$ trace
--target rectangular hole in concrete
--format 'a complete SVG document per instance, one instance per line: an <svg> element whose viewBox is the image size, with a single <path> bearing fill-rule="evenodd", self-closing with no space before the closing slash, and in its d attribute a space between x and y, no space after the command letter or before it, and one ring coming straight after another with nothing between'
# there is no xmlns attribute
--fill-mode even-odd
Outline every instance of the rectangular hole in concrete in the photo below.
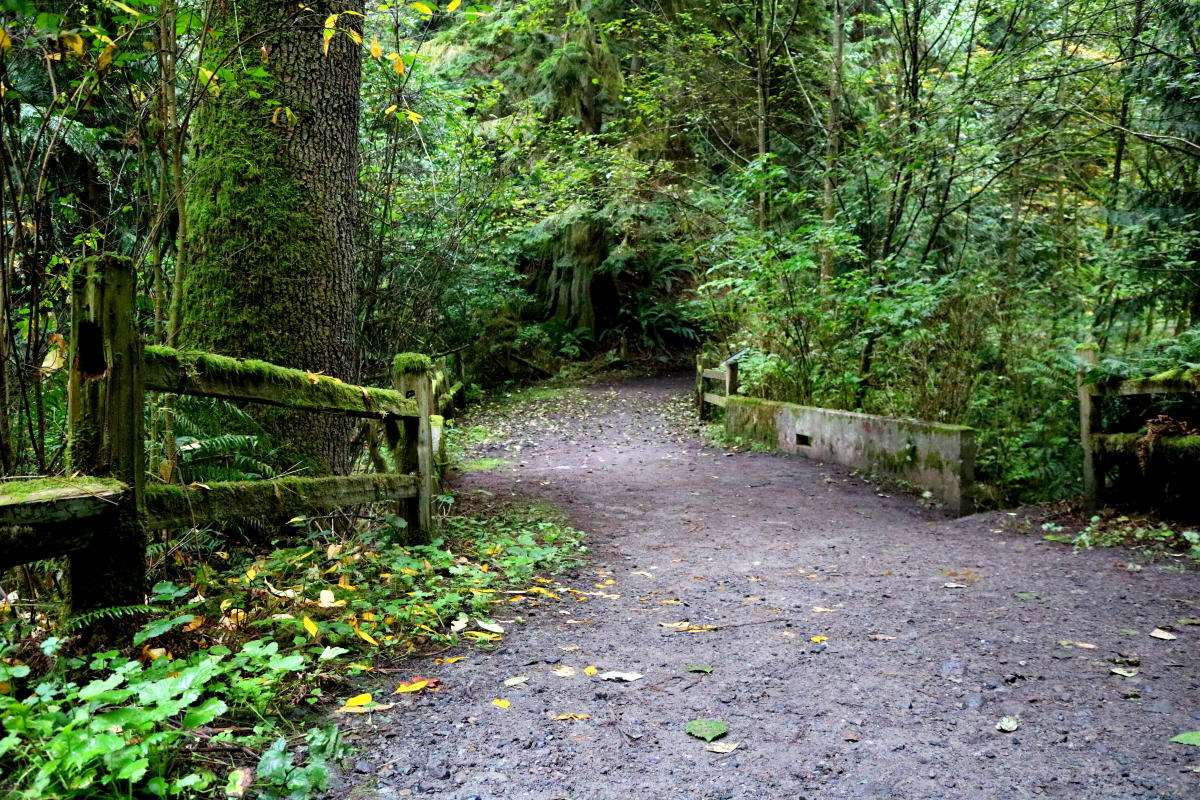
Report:
<svg viewBox="0 0 1200 800"><path fill-rule="evenodd" d="M795 444L798 446L811 446L811 437L803 434L797 433L795 436Z"/></svg>

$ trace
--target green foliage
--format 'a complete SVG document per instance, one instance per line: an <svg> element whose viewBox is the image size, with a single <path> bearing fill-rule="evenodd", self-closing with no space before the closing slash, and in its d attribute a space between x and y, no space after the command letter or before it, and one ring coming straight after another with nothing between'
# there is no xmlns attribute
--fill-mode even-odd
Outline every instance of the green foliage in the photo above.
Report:
<svg viewBox="0 0 1200 800"><path fill-rule="evenodd" d="M208 562L217 547L200 541L174 546L174 559L164 567L172 577L157 581L152 591L155 605L101 610L76 623L131 614L158 614L135 637L139 660L112 651L81 660L60 654L61 640L26 630L24 642L11 638L20 621L5 607L9 637L0 641L0 790L15 798L203 797L249 773L243 768L214 773L211 763L194 753L217 741L234 752L257 752L254 789L262 797L300 800L326 788L330 763L343 751L335 726L308 729L302 746L280 708L292 708L305 693L310 704L321 700L324 678L348 658L363 662L382 652L394 655L468 640L488 647L501 636L485 629L456 627L456 620L490 619L496 602L510 602L504 590L523 589L539 600L548 593L538 573L561 571L578 563L583 537L550 508L533 505L443 520L443 537L425 546L403 547L403 521L395 518L347 540L323 528L309 533L303 544L259 553L247 548L216 553L220 571ZM46 661L30 643L41 640ZM219 636L226 645L205 644ZM229 729L213 735L212 726Z"/></svg>
<svg viewBox="0 0 1200 800"><path fill-rule="evenodd" d="M1108 517L1098 515L1092 517L1087 525L1075 535L1071 536L1055 532L1047 534L1044 538L1055 541L1067 541L1080 548L1107 547L1129 547L1139 549L1150 555L1168 555L1183 556L1194 565L1200 565L1200 532L1167 525L1161 521L1125 516ZM1047 531L1058 526L1043 526Z"/></svg>
<svg viewBox="0 0 1200 800"><path fill-rule="evenodd" d="M74 616L67 620L64 627L67 633L81 629L101 620L114 620L123 618L136 617L147 614L153 613L157 610L154 606L142 605L133 605L129 606L117 606L99 609Z"/></svg>
<svg viewBox="0 0 1200 800"><path fill-rule="evenodd" d="M306 666L302 656L281 657L278 645L257 640L245 643L237 653L223 646L200 649L179 660L163 654L135 662L114 651L96 654L89 659L58 658L56 671L39 676L10 657L0 662L0 683L10 687L0 698L4 735L0 739L1 787L13 798L117 798L140 797L181 798L209 796L219 779L204 761L189 759L190 746L213 738L233 746L251 746L267 740L278 725L262 715L277 702L289 677ZM310 746L303 779L308 787L324 788L328 760L339 752L335 732L313 728L306 736ZM279 789L292 790L300 782L282 768L258 773L264 796L298 798L300 794L272 793ZM218 718L239 718L255 726L250 734L228 732L214 736L202 732ZM279 762L293 758L283 737L268 751ZM46 655L58 657L57 646L47 641ZM15 653L14 644L2 643L0 652ZM73 678L85 666L86 678Z"/></svg>

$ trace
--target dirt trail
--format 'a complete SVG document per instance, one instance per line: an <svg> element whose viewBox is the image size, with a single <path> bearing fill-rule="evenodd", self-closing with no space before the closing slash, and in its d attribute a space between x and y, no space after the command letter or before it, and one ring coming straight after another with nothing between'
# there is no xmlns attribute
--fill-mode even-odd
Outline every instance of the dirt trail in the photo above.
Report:
<svg viewBox="0 0 1200 800"><path fill-rule="evenodd" d="M446 690L403 698L393 711L362 720L351 738L364 748L337 797L390 799L416 796L518 800L933 798L1200 798L1200 749L1167 741L1180 732L1200 729L1200 629L1177 620L1200 617L1200 577L1150 565L1135 573L1119 563L1131 553L1075 550L1046 542L1021 517L997 512L952 521L906 497L890 497L843 470L799 459L705 448L680 419L686 380L654 378L590 387L547 417L508 421L509 440L480 453L520 463L458 478L455 489L464 495L478 489L548 501L566 510L594 548L588 565L561 585L595 593L586 602L548 603L527 612L494 653L463 649L466 661L435 667L423 659L413 671L442 678ZM737 750L712 753L683 727L699 717L725 721ZM588 665L645 675L627 684L584 675ZM1114 675L1115 658L1137 665L1135 677ZM662 625L683 621L716 629L691 633ZM1009 734L995 728L1008 715L1020 724ZM1156 627L1170 629L1176 640L1151 638ZM565 714L591 714L578 721L553 721ZM712 673L688 672L688 665L711 665ZM513 676L529 676L519 687L502 685ZM576 670L571 678L554 674L563 665Z"/></svg>

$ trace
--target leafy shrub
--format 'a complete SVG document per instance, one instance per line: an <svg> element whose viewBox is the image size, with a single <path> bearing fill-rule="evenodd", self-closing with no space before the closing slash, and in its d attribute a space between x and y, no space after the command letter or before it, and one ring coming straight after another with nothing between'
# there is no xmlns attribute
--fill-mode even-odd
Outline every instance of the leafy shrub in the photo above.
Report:
<svg viewBox="0 0 1200 800"><path fill-rule="evenodd" d="M10 656L0 661L0 709L4 734L0 741L0 787L12 798L116 798L139 797L180 798L205 796L217 783L217 775L187 759L188 750L200 742L220 742L237 751L239 744L256 744L278 727L265 716L277 701L287 678L305 668L308 659L300 654L281 655L278 644L255 639L236 652L222 646L201 649L177 660L166 654L133 661L114 651L95 654L90 660L60 659L59 670L35 679L29 666ZM205 726L228 715L254 723L252 734L208 733ZM269 796L295 796L271 793L273 783L287 788L296 781L279 768L260 775ZM307 737L321 745L320 754L327 758L337 751L330 734L313 729ZM324 785L323 763L305 772L308 787ZM284 739L277 739L274 759L292 758ZM48 656L56 656L59 640L49 638L42 648ZM1 651L12 654L16 647L6 642Z"/></svg>

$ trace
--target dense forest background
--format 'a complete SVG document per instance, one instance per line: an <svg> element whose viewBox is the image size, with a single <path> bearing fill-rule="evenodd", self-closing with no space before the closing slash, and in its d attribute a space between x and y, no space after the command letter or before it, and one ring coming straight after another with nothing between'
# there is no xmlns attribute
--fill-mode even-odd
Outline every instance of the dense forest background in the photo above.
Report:
<svg viewBox="0 0 1200 800"><path fill-rule="evenodd" d="M325 287L324 297L353 303L354 330L312 369L383 386L392 354L404 351L457 355L479 384L551 375L579 361L689 363L697 349L722 357L741 350L744 391L768 398L977 426L983 503L1029 502L1078 492L1077 345L1094 342L1102 355L1091 379L1200 370L1200 8L1196 0L1061 0L1057 2L926 0L808 3L791 0L536 0L488 6L418 2L355 8L303 3L274 23L312 32L312 61L353 50L362 61L356 170L359 213L330 225L332 201L316 211L280 175L248 158L228 168L263 185L213 216L217 166L245 132L214 138L213 109L234 96L264 130L316 127L307 109L269 92L280 54L237 27L239 7L174 0L50 4L7 0L0 35L0 471L11 476L61 470L70 263L101 251L127 256L138 266L146 340L177 344L189 318L204 314L205 258L231 217L258 218L282 197L351 258L357 287ZM250 421L182 400L149 419L165 479L180 460L186 478L276 473L291 466ZM291 323L269 319L225 327L226 351L245 339L273 338ZM280 252L283 279L309 280ZM298 318L320 318L305 301L291 301Z"/></svg>

